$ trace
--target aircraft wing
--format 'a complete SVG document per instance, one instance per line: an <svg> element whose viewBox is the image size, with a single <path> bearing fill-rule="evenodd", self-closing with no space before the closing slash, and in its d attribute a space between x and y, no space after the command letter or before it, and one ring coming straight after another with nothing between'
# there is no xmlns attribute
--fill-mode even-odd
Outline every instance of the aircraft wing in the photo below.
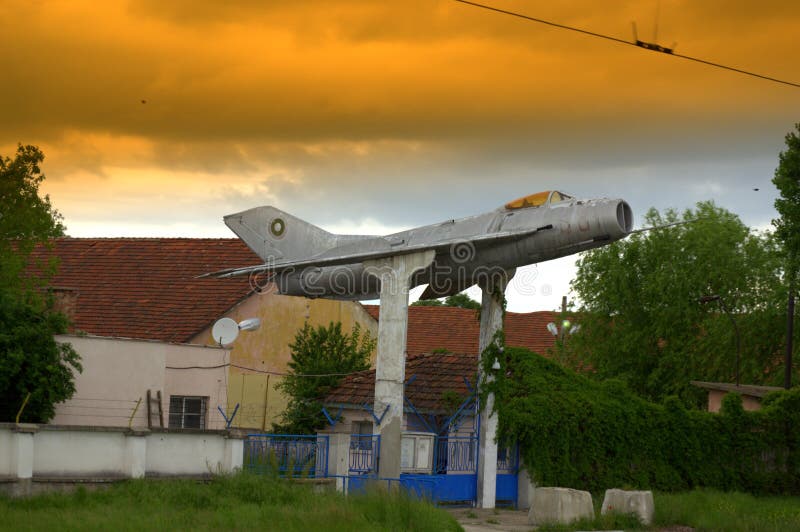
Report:
<svg viewBox="0 0 800 532"><path fill-rule="evenodd" d="M226 269L201 275L200 278L210 277L225 278L260 272L280 273L289 269L297 270L309 267L323 267L353 264L433 249L437 252L452 250L457 251L456 246L467 245L479 245L488 243L514 241L529 236L538 232L554 228L552 223L544 226L530 230L498 232L485 235L481 235L467 239L451 239L431 244L421 244L409 246L398 246L377 250L319 257L293 261L279 261L246 267Z"/></svg>
<svg viewBox="0 0 800 532"><path fill-rule="evenodd" d="M629 232L627 236L634 234L656 230L670 227L692 223L704 220L704 218L697 218L695 219L675 222L661 225L657 226L647 227L633 230Z"/></svg>

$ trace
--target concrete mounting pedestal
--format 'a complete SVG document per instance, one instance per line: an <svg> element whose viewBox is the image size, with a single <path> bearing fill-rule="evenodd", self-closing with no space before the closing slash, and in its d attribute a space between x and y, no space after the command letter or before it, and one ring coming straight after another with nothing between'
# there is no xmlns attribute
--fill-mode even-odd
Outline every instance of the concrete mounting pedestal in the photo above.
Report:
<svg viewBox="0 0 800 532"><path fill-rule="evenodd" d="M636 515L644 525L649 526L652 524L654 516L654 500L652 491L629 491L618 489L609 489L606 490L601 510L601 515L614 512Z"/></svg>
<svg viewBox="0 0 800 532"><path fill-rule="evenodd" d="M489 394L485 404L481 405L480 420L477 495L477 507L482 508L494 508L496 503L497 446L496 437L498 421L496 413L493 413L494 403L494 394ZM491 343L496 332L503 327L503 302L505 290L509 280L513 277L515 269L503 275L498 274L490 277L485 283L481 283L482 295L479 352L479 359L483 352ZM493 380L493 375L485 375L481 373L479 378L488 382Z"/></svg>
<svg viewBox="0 0 800 532"><path fill-rule="evenodd" d="M534 490L531 508L528 513L528 522L532 525L555 524L568 524L581 519L595 519L594 507L591 494L586 491L557 487L538 487Z"/></svg>
<svg viewBox="0 0 800 532"><path fill-rule="evenodd" d="M375 393L373 408L374 414L382 420L377 424L381 440L380 455L378 473L380 478L396 478L400 477L402 423L404 407L404 388L408 311L408 299L410 279L415 272L430 265L435 257L433 249L422 252L395 256L365 263L365 271L379 279L381 283L380 296L380 315L378 330Z"/></svg>

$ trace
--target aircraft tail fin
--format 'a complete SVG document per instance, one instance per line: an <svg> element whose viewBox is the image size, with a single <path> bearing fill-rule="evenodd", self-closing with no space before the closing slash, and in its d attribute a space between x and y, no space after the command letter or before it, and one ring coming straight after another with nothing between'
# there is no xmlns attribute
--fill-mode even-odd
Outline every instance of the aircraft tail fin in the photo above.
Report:
<svg viewBox="0 0 800 532"><path fill-rule="evenodd" d="M283 211L271 206L261 206L237 213L224 216L224 223L266 262L297 260L309 258L336 246L337 236Z"/></svg>

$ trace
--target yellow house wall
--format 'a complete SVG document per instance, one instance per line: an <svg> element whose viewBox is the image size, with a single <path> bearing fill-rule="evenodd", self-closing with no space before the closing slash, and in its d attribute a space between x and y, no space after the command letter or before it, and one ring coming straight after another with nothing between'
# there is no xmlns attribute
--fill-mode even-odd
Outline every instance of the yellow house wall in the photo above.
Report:
<svg viewBox="0 0 800 532"><path fill-rule="evenodd" d="M281 374L287 372L287 365L291 358L289 344L293 342L296 334L307 322L312 326L327 325L331 322L341 322L343 330L348 332L358 323L363 331L369 331L373 338L377 338L377 323L359 303L277 295L269 291L251 296L225 315L237 321L257 317L262 321L258 331L243 331L230 348L230 366L228 374L228 415L232 414L236 404L240 405L232 426L251 429L268 430L273 422L277 422L287 403L286 399L276 387L281 381ZM214 345L210 326L192 339L191 343ZM374 351L370 363L374 365L375 355Z"/></svg>

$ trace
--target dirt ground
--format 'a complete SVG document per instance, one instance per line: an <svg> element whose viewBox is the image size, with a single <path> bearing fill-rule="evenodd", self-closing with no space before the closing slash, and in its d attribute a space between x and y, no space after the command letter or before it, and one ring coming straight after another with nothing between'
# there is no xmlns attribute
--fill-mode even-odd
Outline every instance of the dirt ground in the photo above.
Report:
<svg viewBox="0 0 800 532"><path fill-rule="evenodd" d="M466 532L484 532L495 531L526 532L534 529L533 525L528 525L527 510L522 511L505 509L490 509L461 508L448 510L457 520L462 526Z"/></svg>
<svg viewBox="0 0 800 532"><path fill-rule="evenodd" d="M536 530L535 526L528 524L527 515L527 510L491 509L461 508L448 510L462 526L466 532L489 532L493 531L526 532ZM660 532L694 532L694 528L683 526L674 526L656 529Z"/></svg>

